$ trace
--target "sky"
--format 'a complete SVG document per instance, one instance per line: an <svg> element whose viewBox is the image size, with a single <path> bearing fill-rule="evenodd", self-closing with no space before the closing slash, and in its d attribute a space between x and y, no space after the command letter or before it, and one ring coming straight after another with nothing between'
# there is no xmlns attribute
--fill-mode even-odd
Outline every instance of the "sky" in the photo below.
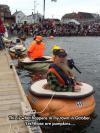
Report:
<svg viewBox="0 0 100 133"><path fill-rule="evenodd" d="M45 0L46 1L45 6L46 7L45 12L45 17L48 18L57 18L61 19L62 16L67 13L78 12L78 11L83 12L97 13L100 14L100 0L57 0L57 2L51 2L51 0ZM31 15L34 10L34 4L35 6L35 13L39 12L40 13L43 15L43 2L44 0L2 0L2 2L0 2L0 4L5 4L9 6L11 11L11 15L12 14L17 10L17 11L21 11L27 15Z"/></svg>

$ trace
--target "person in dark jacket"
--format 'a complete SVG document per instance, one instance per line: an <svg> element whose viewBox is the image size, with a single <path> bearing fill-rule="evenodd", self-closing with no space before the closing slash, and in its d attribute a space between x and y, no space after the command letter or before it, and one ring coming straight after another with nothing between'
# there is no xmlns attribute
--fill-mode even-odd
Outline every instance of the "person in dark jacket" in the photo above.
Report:
<svg viewBox="0 0 100 133"><path fill-rule="evenodd" d="M65 50L64 49L60 49L56 51L54 58L53 64L51 64L48 70L47 75L47 81L50 88L55 91L68 92L76 91L80 91L80 84L75 81L75 77L72 71L72 69L71 71L67 63L67 54Z"/></svg>

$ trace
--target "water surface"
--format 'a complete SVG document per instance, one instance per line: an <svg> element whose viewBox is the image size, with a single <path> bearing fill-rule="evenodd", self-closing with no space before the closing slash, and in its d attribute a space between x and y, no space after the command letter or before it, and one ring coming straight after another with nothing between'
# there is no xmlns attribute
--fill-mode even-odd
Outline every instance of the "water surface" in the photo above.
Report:
<svg viewBox="0 0 100 133"><path fill-rule="evenodd" d="M95 111L93 117L94 117L92 121L88 124L84 126L80 126L71 128L67 127L47 127L43 130L44 132L45 133L85 133L99 133L100 131L100 112L100 90L100 37L56 37L53 39L44 38L44 41L46 45L46 50L45 54L47 55L51 55L52 54L52 50L53 45L58 45L65 49L67 51L69 58L73 58L77 67L82 71L82 74L79 74L79 73L75 71L75 72L77 75L77 79L83 82L85 82L93 86L95 91L95 95L96 105ZM45 78L46 76L46 74L42 74L39 72L27 72L29 71L19 69L18 72L19 75L21 79L21 81L24 87L26 94L30 87L33 82L39 79ZM29 38L26 42L26 47L28 44L32 39L33 38Z"/></svg>

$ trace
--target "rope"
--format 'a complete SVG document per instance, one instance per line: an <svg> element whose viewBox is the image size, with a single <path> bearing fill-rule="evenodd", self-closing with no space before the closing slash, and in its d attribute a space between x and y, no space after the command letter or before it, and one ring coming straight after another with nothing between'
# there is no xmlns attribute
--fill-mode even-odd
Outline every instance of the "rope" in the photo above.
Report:
<svg viewBox="0 0 100 133"><path fill-rule="evenodd" d="M55 92L54 92L51 97L49 101L45 107L44 108L44 109L39 112L35 112L39 114L40 114L44 112L47 108L52 100L55 94ZM32 98L33 103L34 102L38 102L39 98L33 97Z"/></svg>
<svg viewBox="0 0 100 133"><path fill-rule="evenodd" d="M42 113L46 110L53 98L55 94L55 92L51 97L49 101L45 107L42 111L36 113L42 114L40 113Z"/></svg>

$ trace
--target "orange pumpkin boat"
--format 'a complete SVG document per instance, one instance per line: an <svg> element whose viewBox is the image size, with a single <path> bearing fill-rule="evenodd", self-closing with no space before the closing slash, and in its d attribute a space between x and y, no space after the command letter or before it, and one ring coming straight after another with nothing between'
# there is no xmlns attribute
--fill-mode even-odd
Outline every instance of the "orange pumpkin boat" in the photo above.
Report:
<svg viewBox="0 0 100 133"><path fill-rule="evenodd" d="M49 39L54 39L54 36L50 36Z"/></svg>
<svg viewBox="0 0 100 133"><path fill-rule="evenodd" d="M94 92L93 87L88 84L84 83L82 83L81 90L80 92L55 92L51 90L47 90L43 88L43 84L44 86L47 82L47 80L45 78L44 80L40 80L34 83L31 87L29 95L27 96L30 103L33 109L35 109L37 113L39 116L48 117L56 116L59 117L74 117L79 116L77 117L84 116L88 116L92 114L95 108L95 101L93 95Z"/></svg>

